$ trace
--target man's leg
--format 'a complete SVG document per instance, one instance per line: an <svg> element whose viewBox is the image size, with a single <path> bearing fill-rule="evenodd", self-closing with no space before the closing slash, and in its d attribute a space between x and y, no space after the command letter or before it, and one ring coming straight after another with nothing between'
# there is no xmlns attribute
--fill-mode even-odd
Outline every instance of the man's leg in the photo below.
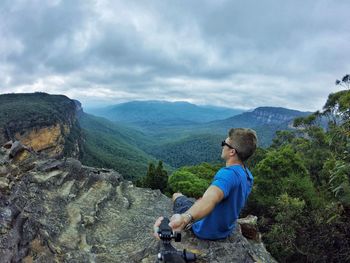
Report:
<svg viewBox="0 0 350 263"><path fill-rule="evenodd" d="M175 192L172 196L172 198L173 204L177 198L181 196L184 196L182 193L178 192L176 194Z"/></svg>
<svg viewBox="0 0 350 263"><path fill-rule="evenodd" d="M194 201L190 199L181 193L174 193L172 197L173 203L173 210L174 214L180 214L186 212L194 203Z"/></svg>

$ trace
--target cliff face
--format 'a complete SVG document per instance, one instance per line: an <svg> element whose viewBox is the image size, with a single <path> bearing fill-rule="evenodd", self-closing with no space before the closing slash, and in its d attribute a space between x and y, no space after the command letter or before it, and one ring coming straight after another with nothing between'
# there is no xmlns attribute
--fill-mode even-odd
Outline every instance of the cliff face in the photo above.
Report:
<svg viewBox="0 0 350 263"><path fill-rule="evenodd" d="M70 131L70 127L67 125L58 123L47 127L30 129L23 132L16 132L13 136L15 140L19 140L24 144L30 147L34 150L38 152L42 152L44 151L50 155L59 155L63 153L64 143L65 142L64 138L68 135Z"/></svg>
<svg viewBox="0 0 350 263"><path fill-rule="evenodd" d="M258 109L253 112L254 117L260 122L266 124L271 124L275 123L277 124L282 123L288 121L292 119L290 116L284 114L278 113L274 113L270 111L261 109Z"/></svg>
<svg viewBox="0 0 350 263"><path fill-rule="evenodd" d="M260 124L280 124L292 121L295 118L301 116L305 116L306 114L307 113L303 112L281 108L271 107L259 107L254 110L251 114Z"/></svg>
<svg viewBox="0 0 350 263"><path fill-rule="evenodd" d="M27 146L38 152L47 154L49 156L55 156L68 155L74 157L78 157L80 153L80 129L76 117L82 110L79 102L71 100L64 96L50 95L42 93L35 94L6 94L0 96L0 100L1 104L0 108L1 112L0 117L0 145L10 140L18 140Z"/></svg>
<svg viewBox="0 0 350 263"><path fill-rule="evenodd" d="M80 162L70 158L62 160L54 159L43 159L18 143L7 143L0 151L0 254L1 262L144 262L154 262L159 249L159 243L151 234L154 221L160 215L171 216L171 200L159 192L135 187L129 182L124 180L116 171L82 166ZM228 239L217 242L198 240L190 233L185 233L182 242L173 244L179 249L186 248L199 254L198 262L275 262L272 257L268 254L261 243L250 241L240 234L239 229L236 234Z"/></svg>

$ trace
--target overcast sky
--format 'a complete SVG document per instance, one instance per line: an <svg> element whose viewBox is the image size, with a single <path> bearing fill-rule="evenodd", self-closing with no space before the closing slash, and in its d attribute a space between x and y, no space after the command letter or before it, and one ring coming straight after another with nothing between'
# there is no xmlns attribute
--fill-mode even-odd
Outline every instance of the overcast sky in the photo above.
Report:
<svg viewBox="0 0 350 263"><path fill-rule="evenodd" d="M212 0L142 0L137 1L95 0L67 1L17 0L0 0L0 93L41 91L53 94L63 94L81 101L84 106L119 103L131 100L152 100L186 101L194 103L249 109L261 106L279 106L302 110L317 110L322 108L329 93L341 90L333 82L350 72L350 0L253 0L238 1Z"/></svg>

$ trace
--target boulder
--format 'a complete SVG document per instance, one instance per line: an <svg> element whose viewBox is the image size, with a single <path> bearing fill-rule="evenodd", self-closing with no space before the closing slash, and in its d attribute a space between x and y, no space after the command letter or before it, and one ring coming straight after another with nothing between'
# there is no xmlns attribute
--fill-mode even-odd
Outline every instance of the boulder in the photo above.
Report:
<svg viewBox="0 0 350 263"><path fill-rule="evenodd" d="M9 149L1 148L0 153L0 163L7 172L7 181L3 182L12 186L9 190L0 195L0 257L2 263L19 262L155 262L160 244L152 235L153 225L157 217L161 215L170 217L172 204L170 199L157 190L145 189L136 187L130 182L123 179L121 175L113 170L96 168L84 166L78 161L74 159L43 159L33 153L25 161L17 162L9 157ZM262 244L246 239L237 228L236 233L230 238L220 241L207 241L198 239L188 232L183 233L182 242L174 243L177 249L187 249L198 254L198 262L275 262Z"/></svg>
<svg viewBox="0 0 350 263"><path fill-rule="evenodd" d="M241 228L242 235L249 239L254 240L258 242L261 242L261 235L258 230L258 226L257 222L258 218L256 216L250 215L245 218L241 218L237 220L237 221Z"/></svg>

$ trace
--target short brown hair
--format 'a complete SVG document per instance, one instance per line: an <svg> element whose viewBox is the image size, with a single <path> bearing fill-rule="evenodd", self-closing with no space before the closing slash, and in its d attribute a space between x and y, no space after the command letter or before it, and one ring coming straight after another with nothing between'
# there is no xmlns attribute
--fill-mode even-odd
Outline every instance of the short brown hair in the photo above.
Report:
<svg viewBox="0 0 350 263"><path fill-rule="evenodd" d="M247 128L232 128L231 130L230 128L228 135L230 139L230 144L236 149L238 157L239 157L241 161L245 161L255 152L257 145L257 136L255 131L251 129Z"/></svg>

